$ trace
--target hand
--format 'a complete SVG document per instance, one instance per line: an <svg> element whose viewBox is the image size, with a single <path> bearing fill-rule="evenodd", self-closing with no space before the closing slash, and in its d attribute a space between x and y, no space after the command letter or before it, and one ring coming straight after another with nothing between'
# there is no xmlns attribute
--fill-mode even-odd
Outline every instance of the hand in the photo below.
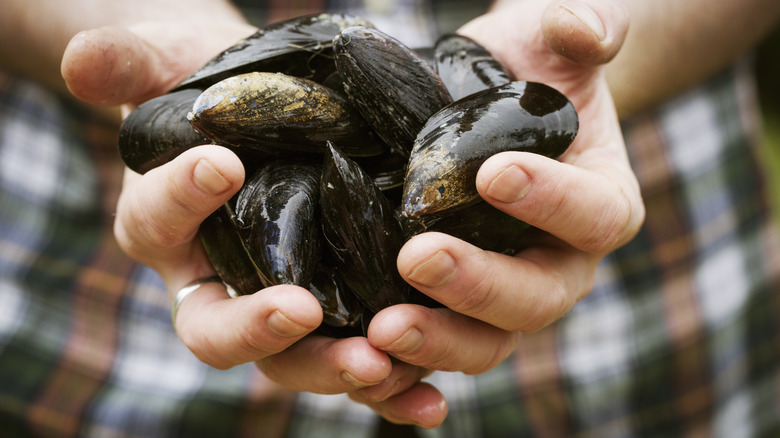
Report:
<svg viewBox="0 0 780 438"><path fill-rule="evenodd" d="M340 340L319 336L308 336L322 321L322 312L318 301L305 289L289 285L270 287L259 293L231 299L220 283L206 283L182 302L177 314L176 329L185 345L203 362L222 369L252 361L271 379L291 390L321 393L340 393L363 388L389 418L416 422L425 427L433 426L407 413L408 407L386 406L380 401L404 391L428 374L428 370L406 364L392 364L387 354L374 348L362 337ZM134 259L153 268L161 275L171 296L192 280L210 276L215 273L197 236L198 227L205 218L235 194L243 183L245 175L239 159L227 149L211 145L190 149L172 161L141 176L128 170L118 204L115 231L119 245ZM79 34L70 44L63 59L62 70L71 91L89 103L100 104L138 103L163 93L222 49L254 31L246 25L208 26L149 24L126 29L117 27L97 29ZM416 385L413 392L426 407L430 399L440 399L440 395L431 385ZM174 63L166 53L178 53ZM436 405L438 411L446 410L446 406Z"/></svg>
<svg viewBox="0 0 780 438"><path fill-rule="evenodd" d="M628 16L619 1L581 1L557 2L519 1L502 3L495 10L468 23L459 31L484 45L517 79L543 82L558 89L572 100L580 116L580 132L568 151L557 161L529 153L509 152L496 155L485 162L477 175L477 187L484 200L540 230L529 235L529 246L513 257L481 250L442 233L424 233L413 238L402 248L397 261L399 271L410 284L446 306L442 309L431 309L409 304L393 306L378 313L369 326L368 337L370 344L408 363L436 370L459 371L470 374L486 372L506 358L521 340L520 333L537 331L563 316L592 289L597 265L604 255L629 241L638 232L645 215L638 184L628 163L621 131L601 67L616 54L627 32ZM382 408L358 391L350 395L382 412ZM413 388L383 403L406 403ZM444 420L432 411L428 423Z"/></svg>

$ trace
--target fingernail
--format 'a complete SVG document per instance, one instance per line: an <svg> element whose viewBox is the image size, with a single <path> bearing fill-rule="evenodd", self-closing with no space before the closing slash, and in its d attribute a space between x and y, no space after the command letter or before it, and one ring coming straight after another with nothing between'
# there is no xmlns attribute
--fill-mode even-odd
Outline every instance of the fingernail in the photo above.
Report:
<svg viewBox="0 0 780 438"><path fill-rule="evenodd" d="M356 378L350 373L347 371L343 371L341 374L341 379L350 385L357 387L364 387L368 385L370 385L370 383L361 381Z"/></svg>
<svg viewBox="0 0 780 438"><path fill-rule="evenodd" d="M308 329L294 322L288 318L282 313L280 311L276 310L269 315L266 322L267 328L274 334L278 336L287 338L300 336L308 332Z"/></svg>
<svg viewBox="0 0 780 438"><path fill-rule="evenodd" d="M413 353L423 345L423 337L421 332L416 328L411 328L396 340L385 347L381 348L383 351L398 353Z"/></svg>
<svg viewBox="0 0 780 438"><path fill-rule="evenodd" d="M231 184L217 169L213 167L211 163L205 159L200 159L197 163L193 171L193 179L196 186L202 191L210 195L218 195L229 189Z"/></svg>
<svg viewBox="0 0 780 438"><path fill-rule="evenodd" d="M432 256L416 266L407 276L411 280L423 286L431 288L440 287L445 285L453 279L457 273L457 264L451 255L444 251L438 251Z"/></svg>
<svg viewBox="0 0 780 438"><path fill-rule="evenodd" d="M496 176L490 183L486 191L486 195L499 202L510 203L516 202L522 199L529 191L531 179L527 173L517 166L513 165L508 167Z"/></svg>
<svg viewBox="0 0 780 438"><path fill-rule="evenodd" d="M400 387L401 381L399 380L395 380L389 385L389 378L384 380L381 384L362 389L360 390L367 399L375 403L384 401L393 395L395 395L396 388Z"/></svg>
<svg viewBox="0 0 780 438"><path fill-rule="evenodd" d="M606 36L606 30L602 21L598 15L588 6L582 2L571 0L567 0L559 4L559 6L567 11L589 28L593 34L597 37L599 41L603 41Z"/></svg>

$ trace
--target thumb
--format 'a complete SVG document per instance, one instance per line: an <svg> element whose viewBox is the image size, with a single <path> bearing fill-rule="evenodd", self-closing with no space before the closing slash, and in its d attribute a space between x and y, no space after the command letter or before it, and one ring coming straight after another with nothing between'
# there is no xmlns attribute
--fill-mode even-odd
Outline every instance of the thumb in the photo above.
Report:
<svg viewBox="0 0 780 438"><path fill-rule="evenodd" d="M250 25L230 23L203 25L192 23L147 23L129 28L110 26L80 32L72 38L65 50L61 65L61 73L72 94L88 103L99 105L137 104L164 93L222 50L254 31Z"/></svg>
<svg viewBox="0 0 780 438"><path fill-rule="evenodd" d="M589 0L564 0L551 3L546 9L542 18L542 33L547 43L553 51L581 65L593 66L607 63L617 54L626 37L629 21L628 10L624 3L619 1Z"/></svg>

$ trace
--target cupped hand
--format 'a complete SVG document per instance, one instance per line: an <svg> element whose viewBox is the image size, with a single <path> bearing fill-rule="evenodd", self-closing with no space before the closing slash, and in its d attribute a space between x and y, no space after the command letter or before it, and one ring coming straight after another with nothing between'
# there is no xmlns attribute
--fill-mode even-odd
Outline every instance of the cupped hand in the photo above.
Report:
<svg viewBox="0 0 780 438"><path fill-rule="evenodd" d="M430 371L407 364L393 364L387 354L371 346L366 338L360 337L339 340L311 334L323 320L319 302L305 288L289 285L270 287L256 293L231 299L222 283L207 282L181 302L175 322L178 334L187 347L202 361L221 369L252 361L271 379L291 390L330 394L363 389L383 415L396 421L413 422L429 428L435 425L415 411L382 401L408 390ZM215 274L197 235L200 223L235 194L245 180L244 169L238 157L224 147L205 145L190 149L168 163L141 175L127 170L118 204L114 230L119 244L130 257L158 271L164 281L172 300L176 292L192 282ZM253 28L242 23L210 23L203 27L196 23L149 23L130 28L110 27L83 32L74 37L63 56L62 73L72 93L88 103L103 105L124 105L125 114L135 105L165 92L221 50L253 32ZM436 398L435 410L447 412L437 390L426 385L413 389L411 395L422 395L421 402Z"/></svg>
<svg viewBox="0 0 780 438"><path fill-rule="evenodd" d="M400 273L413 286L447 307L434 309L408 304L393 306L378 313L369 325L368 338L372 345L408 363L435 370L459 371L471 374L486 372L506 358L521 340L521 333L538 331L563 316L592 289L598 262L609 252L628 242L638 231L645 217L639 186L630 167L619 122L601 69L617 53L627 32L628 15L620 1L572 0L546 2L527 1L501 2L491 12L468 23L458 31L480 42L519 80L543 82L561 91L574 103L579 115L580 131L567 152L558 161L530 153L508 152L491 157L481 167L476 179L477 190L487 202L536 228L528 234L527 247L512 257L482 250L443 233L423 233L409 240L401 250L397 262Z"/></svg>

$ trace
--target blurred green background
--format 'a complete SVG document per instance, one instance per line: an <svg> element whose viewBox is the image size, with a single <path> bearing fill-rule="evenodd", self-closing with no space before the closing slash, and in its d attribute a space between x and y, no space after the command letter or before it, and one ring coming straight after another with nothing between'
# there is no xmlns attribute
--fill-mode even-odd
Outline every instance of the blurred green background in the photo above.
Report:
<svg viewBox="0 0 780 438"><path fill-rule="evenodd" d="M765 159L764 161L769 168L769 175L772 183L773 203L775 217L780 227L780 29L776 29L774 33L759 46L756 55L756 68L759 91L759 97L763 113L763 126L764 132L762 149Z"/></svg>

